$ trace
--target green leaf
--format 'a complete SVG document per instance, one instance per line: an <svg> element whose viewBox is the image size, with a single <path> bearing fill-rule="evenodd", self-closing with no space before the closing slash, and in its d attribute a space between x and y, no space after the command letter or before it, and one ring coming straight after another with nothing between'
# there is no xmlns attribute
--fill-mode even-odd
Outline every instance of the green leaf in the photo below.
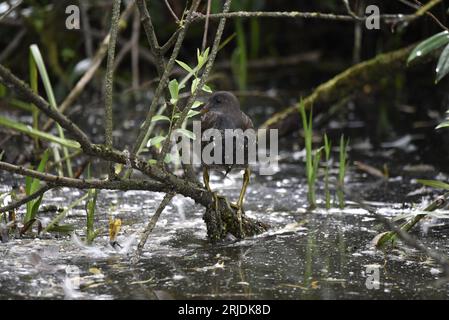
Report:
<svg viewBox="0 0 449 320"><path fill-rule="evenodd" d="M196 90L200 80L197 78L195 78L192 82L191 89L191 93L194 93Z"/></svg>
<svg viewBox="0 0 449 320"><path fill-rule="evenodd" d="M440 189L449 190L449 184L447 183L441 182L443 181L433 180L417 179L417 182L423 184L423 185L438 189Z"/></svg>
<svg viewBox="0 0 449 320"><path fill-rule="evenodd" d="M168 85L171 97L171 101L170 102L174 104L178 101L179 95L179 85L177 80L175 79L174 79L169 82L169 85Z"/></svg>
<svg viewBox="0 0 449 320"><path fill-rule="evenodd" d="M194 70L189 66L185 63L179 60L175 60L177 63L179 65L185 70L188 72L193 74L194 72Z"/></svg>
<svg viewBox="0 0 449 320"><path fill-rule="evenodd" d="M39 48L36 44L32 44L30 47L31 56L32 55L40 74L50 105L53 109L57 109L57 105L56 100L54 96L53 89L41 54ZM63 150L64 156L66 160L67 169L69 177L73 177L72 166L70 158L68 158L68 151L66 147L67 146L63 146ZM61 139L65 139L64 133L62 127L57 123L57 128L58 134Z"/></svg>
<svg viewBox="0 0 449 320"><path fill-rule="evenodd" d="M205 103L201 101L195 101L192 106L191 109L195 109L199 107L203 104Z"/></svg>
<svg viewBox="0 0 449 320"><path fill-rule="evenodd" d="M417 58L422 57L443 46L449 43L449 31L444 31L430 37L419 44L414 48L408 58L407 63L408 64Z"/></svg>
<svg viewBox="0 0 449 320"><path fill-rule="evenodd" d="M171 162L172 160L172 158L170 154L166 154L165 159L164 157L164 162L167 164Z"/></svg>
<svg viewBox="0 0 449 320"><path fill-rule="evenodd" d="M41 54L39 48L35 43L30 46L30 50L37 67L41 76L47 95L50 104L54 109L57 106L55 98L53 92L51 83Z"/></svg>
<svg viewBox="0 0 449 320"><path fill-rule="evenodd" d="M205 84L202 89L202 90L206 92L210 93L214 92L212 90L209 86Z"/></svg>
<svg viewBox="0 0 449 320"><path fill-rule="evenodd" d="M196 139L196 135L191 131L190 131L186 129L180 128L174 131L177 132L178 132L183 135L190 139L194 140Z"/></svg>
<svg viewBox="0 0 449 320"><path fill-rule="evenodd" d="M439 58L436 69L436 80L435 82L437 83L445 76L449 73L449 45L447 45L443 50Z"/></svg>
<svg viewBox="0 0 449 320"><path fill-rule="evenodd" d="M47 141L53 142L61 145L67 147L75 149L80 149L79 143L73 140L68 139L55 136L45 132L35 129L30 126L14 121L0 115L0 126L8 127L9 128L15 130L33 137L37 137Z"/></svg>
<svg viewBox="0 0 449 320"><path fill-rule="evenodd" d="M25 224L34 219L37 213L43 197L43 194L37 199L29 201L26 205L26 212L24 220L24 224ZM25 190L27 196L33 194L39 189L40 185L40 180L36 178L26 177L26 186ZM41 172L41 173L45 171L45 167L49 157L49 152L47 149L44 153L36 171Z"/></svg>
<svg viewBox="0 0 449 320"><path fill-rule="evenodd" d="M188 113L187 118L190 118L195 116L201 113L201 112L194 110L190 110Z"/></svg>
<svg viewBox="0 0 449 320"><path fill-rule="evenodd" d="M158 145L167 138L165 137L167 136L155 136L148 140L147 147L152 147L150 146Z"/></svg>
<svg viewBox="0 0 449 320"><path fill-rule="evenodd" d="M164 121L170 121L170 118L166 116L162 115L155 115L154 117L153 115L151 122Z"/></svg>
<svg viewBox="0 0 449 320"><path fill-rule="evenodd" d="M445 121L438 125L435 129L439 129L449 127L449 120L448 120L446 121Z"/></svg>

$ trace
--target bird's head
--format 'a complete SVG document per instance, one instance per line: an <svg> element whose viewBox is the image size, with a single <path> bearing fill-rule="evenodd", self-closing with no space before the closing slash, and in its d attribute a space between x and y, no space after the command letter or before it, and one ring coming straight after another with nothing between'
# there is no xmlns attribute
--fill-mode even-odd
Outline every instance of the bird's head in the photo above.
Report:
<svg viewBox="0 0 449 320"><path fill-rule="evenodd" d="M207 102L203 107L200 114L204 114L210 111L226 113L227 112L233 112L240 111L240 104L238 100L235 95L230 92L224 91L217 91L210 96Z"/></svg>

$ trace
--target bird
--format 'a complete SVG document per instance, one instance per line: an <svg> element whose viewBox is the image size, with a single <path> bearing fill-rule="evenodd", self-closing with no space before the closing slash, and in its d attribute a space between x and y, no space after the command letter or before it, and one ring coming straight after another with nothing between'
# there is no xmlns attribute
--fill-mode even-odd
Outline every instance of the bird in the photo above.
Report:
<svg viewBox="0 0 449 320"><path fill-rule="evenodd" d="M209 169L225 171L225 177L232 169L244 169L243 183L237 203L231 205L236 211L238 221L241 235L244 236L242 222L243 204L246 191L250 181L250 169L248 161L248 141L245 139L243 144L233 144L234 151L232 161L226 161L225 148L225 129L240 129L244 131L248 129L255 129L251 118L240 109L240 103L236 96L232 93L227 91L215 91L209 98L201 110L201 131L203 132L209 129L218 129L222 137L222 159L221 163L217 164L206 163L202 160L203 174L203 181L206 189L214 194L215 205L218 209L218 194L212 191L209 182ZM236 153L240 151L244 153L244 162L239 164L236 160ZM244 148L244 150L238 150L238 148ZM206 145L203 141L202 146Z"/></svg>

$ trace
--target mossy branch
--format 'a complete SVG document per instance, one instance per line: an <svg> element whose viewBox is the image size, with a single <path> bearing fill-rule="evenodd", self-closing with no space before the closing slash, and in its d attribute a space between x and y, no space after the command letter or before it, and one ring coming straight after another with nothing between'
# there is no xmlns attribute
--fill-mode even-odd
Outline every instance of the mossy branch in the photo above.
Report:
<svg viewBox="0 0 449 320"><path fill-rule="evenodd" d="M329 105L357 91L361 91L366 84L374 83L385 77L391 77L400 72L405 70L407 58L413 47L411 46L394 51L380 54L372 59L359 63L347 69L326 82L317 87L310 95L303 99L306 110L313 105L315 110L321 106L325 105ZM297 104L271 116L262 126L264 128L278 128L280 136L285 135L299 128L300 121L297 110Z"/></svg>

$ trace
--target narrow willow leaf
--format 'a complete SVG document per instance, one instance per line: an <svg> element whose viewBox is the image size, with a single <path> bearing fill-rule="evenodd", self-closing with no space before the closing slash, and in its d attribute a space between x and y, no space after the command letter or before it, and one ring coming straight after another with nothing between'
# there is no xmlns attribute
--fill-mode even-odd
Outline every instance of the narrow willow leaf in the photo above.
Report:
<svg viewBox="0 0 449 320"><path fill-rule="evenodd" d="M441 182L443 181L433 180L417 179L417 182L423 184L423 185L438 189L449 190L449 184L447 183Z"/></svg>
<svg viewBox="0 0 449 320"><path fill-rule="evenodd" d="M188 72L193 74L194 72L194 70L189 66L185 63L179 60L175 60L177 63L179 65L185 70Z"/></svg>
<svg viewBox="0 0 449 320"><path fill-rule="evenodd" d="M152 147L150 146L158 145L167 138L165 137L167 136L156 136L150 139L149 140L147 144L147 147Z"/></svg>
<svg viewBox="0 0 449 320"><path fill-rule="evenodd" d="M438 129L445 128L449 127L449 120L447 121L445 121L438 125L435 129Z"/></svg>
<svg viewBox="0 0 449 320"><path fill-rule="evenodd" d="M449 43L449 31L443 31L425 40L416 46L412 51L408 58L407 63L408 64L417 58L422 57L443 46Z"/></svg>
<svg viewBox="0 0 449 320"><path fill-rule="evenodd" d="M155 115L154 117L153 115L151 122L164 121L170 121L170 118L166 116L162 115Z"/></svg>
<svg viewBox="0 0 449 320"><path fill-rule="evenodd" d="M179 97L179 85L177 80L175 79L174 79L170 81L168 86L170 92L171 98L173 101L177 101Z"/></svg>
<svg viewBox="0 0 449 320"><path fill-rule="evenodd" d="M201 113L200 111L192 110L191 109L188 113L187 118L190 118L195 116Z"/></svg>
<svg viewBox="0 0 449 320"><path fill-rule="evenodd" d="M195 78L192 82L191 89L191 93L193 94L196 90L200 80L197 78Z"/></svg>
<svg viewBox="0 0 449 320"><path fill-rule="evenodd" d="M196 138L196 136L193 132L186 129L184 129L180 128L175 131L176 132L177 132L185 136L190 139L195 140Z"/></svg>
<svg viewBox="0 0 449 320"><path fill-rule="evenodd" d="M203 85L202 90L206 92L211 93L213 92L211 88L207 85Z"/></svg>
<svg viewBox="0 0 449 320"><path fill-rule="evenodd" d="M195 109L202 105L203 104L205 103L200 101L195 101L192 106L191 109Z"/></svg>
<svg viewBox="0 0 449 320"><path fill-rule="evenodd" d="M443 50L439 58L436 69L436 80L435 82L437 83L445 76L449 73L449 45L447 45Z"/></svg>

